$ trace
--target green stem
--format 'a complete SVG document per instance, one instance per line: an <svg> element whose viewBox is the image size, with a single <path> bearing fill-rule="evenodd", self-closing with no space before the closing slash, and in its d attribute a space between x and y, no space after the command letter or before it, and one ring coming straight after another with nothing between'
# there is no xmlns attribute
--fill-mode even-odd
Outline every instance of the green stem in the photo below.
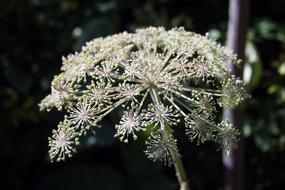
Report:
<svg viewBox="0 0 285 190"><path fill-rule="evenodd" d="M180 190L191 190L187 176L181 159L180 156L170 149L170 154L176 171L176 175L180 186ZM172 134L171 135L172 131L169 125L166 121L165 121L161 123L162 127L161 125L162 134L164 135L164 138L169 139L169 138ZM154 103L156 104L160 104L161 102L160 98L159 97L157 94L156 90L152 88L150 91L150 94Z"/></svg>

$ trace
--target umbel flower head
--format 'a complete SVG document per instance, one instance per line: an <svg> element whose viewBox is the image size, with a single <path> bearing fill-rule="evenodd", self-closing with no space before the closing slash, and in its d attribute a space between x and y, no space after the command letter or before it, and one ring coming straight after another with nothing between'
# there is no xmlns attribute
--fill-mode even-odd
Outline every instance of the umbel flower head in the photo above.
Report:
<svg viewBox="0 0 285 190"><path fill-rule="evenodd" d="M51 86L51 93L39 105L41 110L49 110L53 107L65 113L64 121L59 123L58 128L49 139L50 153L51 160L63 160L66 156L70 156L75 152L78 139L90 130L95 130L102 119L120 107L124 110L121 120L114 126L117 131L114 136L127 143L132 137L136 141L138 131L147 129L146 127L151 126L152 133L146 143L147 147L146 154L149 158L169 164L169 156L180 155L176 146L176 141L171 133L178 124L184 124L186 134L191 141L195 141L199 144L209 141L219 142L225 153L230 153L232 149L236 147L238 133L227 120L219 122L215 116L220 108L236 106L247 97L243 82L231 75L228 68L228 64L239 64L236 56L228 49L216 43L201 35L186 31L182 28L175 28L168 31L161 27L150 27L145 29L140 29L133 33L125 32L103 38L97 38L87 43L80 51L62 58L63 63L60 74L54 77Z"/></svg>

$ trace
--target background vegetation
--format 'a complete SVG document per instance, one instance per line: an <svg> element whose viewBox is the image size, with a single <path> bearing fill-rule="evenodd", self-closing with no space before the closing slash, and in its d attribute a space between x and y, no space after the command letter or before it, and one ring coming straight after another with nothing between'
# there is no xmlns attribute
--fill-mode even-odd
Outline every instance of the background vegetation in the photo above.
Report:
<svg viewBox="0 0 285 190"><path fill-rule="evenodd" d="M29 189L59 189L146 190L152 189L171 190L178 189L173 169L149 161L143 154L144 144L139 141L125 145L113 138L114 130L112 122L119 118L116 114L112 115L106 126L96 131L96 136L90 135L83 139L78 154L64 162L51 164L48 158L48 147L47 138L62 116L58 112L40 113L36 104L49 92L49 88L53 75L59 72L61 61L61 56L78 50L87 41L99 36L104 36L123 31L134 31L135 28L149 26L164 26L168 28L175 26L183 26L187 29L203 34L209 32L209 36L225 44L228 13L228 1L223 0L93 0L0 0L0 172L0 190ZM243 105L245 118L244 133L246 145L246 189L265 190L283 189L285 182L285 176L283 172L285 168L285 31L284 19L285 0L252 0L250 6L250 21L248 30L247 55L245 75L252 98ZM193 189L224 189L223 169L221 152L217 152L215 145L207 144L198 147L191 143L178 131L176 135L181 135L179 145Z"/></svg>

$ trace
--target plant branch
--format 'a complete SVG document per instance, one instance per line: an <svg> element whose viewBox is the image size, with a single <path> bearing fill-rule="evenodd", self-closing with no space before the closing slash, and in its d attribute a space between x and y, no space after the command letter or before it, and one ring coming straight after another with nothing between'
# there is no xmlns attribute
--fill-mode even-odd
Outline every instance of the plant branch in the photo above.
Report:
<svg viewBox="0 0 285 190"><path fill-rule="evenodd" d="M189 183L182 161L180 156L170 149L169 151L170 151L171 158L173 162L175 170L176 170L176 175L180 186L180 190L191 190ZM169 139L169 136L172 135L172 131L169 125L166 121L165 121L160 124L162 125L161 127L162 133L164 137L164 138ZM150 94L154 103L156 104L160 104L161 102L159 97L156 92L156 90L152 88L150 91Z"/></svg>

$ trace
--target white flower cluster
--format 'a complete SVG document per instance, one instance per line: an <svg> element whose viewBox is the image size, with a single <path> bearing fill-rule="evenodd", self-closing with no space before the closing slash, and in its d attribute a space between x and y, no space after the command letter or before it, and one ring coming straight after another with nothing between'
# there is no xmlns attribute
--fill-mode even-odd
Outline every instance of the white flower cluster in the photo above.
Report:
<svg viewBox="0 0 285 190"><path fill-rule="evenodd" d="M114 135L122 141L128 142L130 136L137 140L137 131L144 130L152 124L153 134L147 142L146 155L154 160L162 160L168 163L170 153L179 155L174 138L169 128L185 122L186 133L191 141L196 140L198 144L211 140L220 143L228 154L236 145L238 132L232 128L228 122L224 121L217 125L215 117L218 107L229 107L236 106L247 97L243 82L231 75L228 69L228 64L239 62L230 50L210 40L206 37L186 31L182 28L175 28L168 31L161 27L151 27L144 29L140 29L133 33L122 33L102 38L97 38L87 43L81 51L63 58L62 72L54 78L51 87L51 93L39 105L41 110L49 110L54 107L66 113L64 120L53 133L49 141L51 159L59 161L75 152L75 147L80 137L90 130L95 130L100 121L111 112L120 107L125 110L121 119L115 127L118 132Z"/></svg>

